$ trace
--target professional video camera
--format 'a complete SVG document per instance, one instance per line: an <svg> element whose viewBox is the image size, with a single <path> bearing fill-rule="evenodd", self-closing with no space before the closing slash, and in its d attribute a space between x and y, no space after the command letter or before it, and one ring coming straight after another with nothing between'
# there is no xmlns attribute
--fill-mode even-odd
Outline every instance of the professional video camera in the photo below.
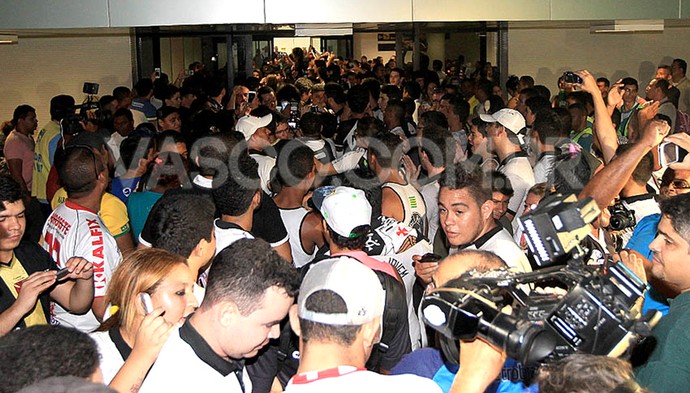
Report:
<svg viewBox="0 0 690 393"><path fill-rule="evenodd" d="M577 201L573 195L566 198L557 195L547 198L536 210L521 219L521 226L539 266L547 266L552 262L565 257L569 258L567 266L552 266L530 273L518 273L502 270L479 273L472 271L423 297L421 308L425 322L445 336L442 340L442 347L449 361L457 360L457 341L479 337L506 351L509 356L525 364L556 360L574 353L620 356L636 338L648 334L659 318L658 312L652 312L644 317L639 316L637 306L642 300L646 286L638 277L622 264L609 262L602 266L585 266L583 257L587 251L580 244L589 231L588 224L598 216L599 209L593 200ZM563 286L568 291L565 295L530 293L530 287L547 284Z"/></svg>
<svg viewBox="0 0 690 393"><path fill-rule="evenodd" d="M96 96L99 90L99 84L89 82L85 82L83 86L83 93L88 95L82 104L75 105L70 114L64 117L61 123L62 133L66 135L74 135L84 130L83 124L90 122L99 125L104 124L112 118L110 111L102 109Z"/></svg>

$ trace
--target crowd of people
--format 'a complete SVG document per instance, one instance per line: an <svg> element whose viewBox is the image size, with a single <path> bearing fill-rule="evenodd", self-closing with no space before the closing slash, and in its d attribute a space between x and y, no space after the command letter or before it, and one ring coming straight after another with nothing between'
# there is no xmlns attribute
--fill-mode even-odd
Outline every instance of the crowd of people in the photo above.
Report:
<svg viewBox="0 0 690 393"><path fill-rule="evenodd" d="M0 330L0 392L39 391L83 385L89 391L148 392L189 390L247 392L397 391L434 392L678 392L690 383L690 342L684 322L690 318L690 268L690 158L682 154L690 149L690 84L684 59L662 66L641 95L639 82L631 77L612 82L583 70L563 74L555 94L529 76L512 76L501 87L490 64L478 64L472 73L459 61L429 63L423 56L420 71L381 58L356 60L299 48L261 60L252 76L236 79L230 88L197 61L173 81L158 72L84 105L63 94L50 101L50 120L39 132L35 108L21 104L3 127L5 170L0 176ZM633 343L620 359L581 353L545 365L523 364L481 339L460 342L456 359L441 349L438 335L424 324L419 308L422 297L440 288L454 286L465 272L531 272L541 269L519 218L539 209L541 200L557 193L594 201L601 212L582 238L587 266L603 268L613 261L624 264L648 285L640 313L655 310L664 315L646 340Z"/></svg>

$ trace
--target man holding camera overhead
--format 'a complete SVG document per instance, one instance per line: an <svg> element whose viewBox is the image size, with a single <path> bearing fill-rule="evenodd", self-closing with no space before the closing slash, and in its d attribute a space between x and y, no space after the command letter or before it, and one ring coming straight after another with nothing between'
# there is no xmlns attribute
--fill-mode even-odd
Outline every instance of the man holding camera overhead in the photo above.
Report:
<svg viewBox="0 0 690 393"><path fill-rule="evenodd" d="M651 178L654 167L654 158L651 151L645 154L636 166L620 193L620 203L615 205L612 209L612 218L610 228L619 231L619 236L622 241L620 245L625 246L631 238L636 225L644 218L650 215L659 213L659 208L657 200L657 194L649 193L646 188L646 184ZM615 155L619 155L632 148L632 144L619 145ZM616 227L617 222L621 224Z"/></svg>

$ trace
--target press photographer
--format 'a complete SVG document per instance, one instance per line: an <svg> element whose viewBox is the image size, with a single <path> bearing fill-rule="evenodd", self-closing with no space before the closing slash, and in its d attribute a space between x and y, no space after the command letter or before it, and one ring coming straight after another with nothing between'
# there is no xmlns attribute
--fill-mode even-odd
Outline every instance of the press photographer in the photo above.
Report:
<svg viewBox="0 0 690 393"><path fill-rule="evenodd" d="M589 233L588 223L596 219L599 213L596 203L589 199L578 202L574 196L568 197L553 196L546 199L539 208L520 220L538 264L544 268L564 258L569 262L566 266L545 268L533 273L513 273L504 269L480 273L476 269L430 292L422 301L421 310L426 323L444 335L441 346L447 358L458 358L452 354L457 340L474 341L478 337L528 366L537 363L549 363L566 357L574 353L620 356L640 337L649 333L649 326L656 323L660 314L653 312L643 318L638 314L646 283L623 264L619 263L598 267L584 267L586 251L579 242ZM527 284L535 285L558 282L568 290L563 296L537 291L530 292ZM463 346L464 342L460 342L460 364L462 370ZM477 361L468 357L469 362Z"/></svg>

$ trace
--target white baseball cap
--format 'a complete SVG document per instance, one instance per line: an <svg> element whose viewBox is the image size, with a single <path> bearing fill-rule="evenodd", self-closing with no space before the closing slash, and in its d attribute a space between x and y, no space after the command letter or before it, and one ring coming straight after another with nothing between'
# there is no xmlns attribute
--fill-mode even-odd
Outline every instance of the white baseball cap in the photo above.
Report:
<svg viewBox="0 0 690 393"><path fill-rule="evenodd" d="M490 123L497 122L512 132L517 135L527 126L524 118L521 113L513 109L504 108L491 115L487 114L480 114L480 118L482 121Z"/></svg>
<svg viewBox="0 0 690 393"><path fill-rule="evenodd" d="M351 257L342 256L325 260L314 264L305 275L300 288L298 299L298 314L300 318L314 322L329 325L354 326L362 325L382 316L385 302L385 293L376 273L368 267ZM306 306L308 298L314 293L321 290L329 290L340 296L346 305L347 311L343 313L328 313L310 310Z"/></svg>
<svg viewBox="0 0 690 393"><path fill-rule="evenodd" d="M316 208L320 211L328 226L341 236L348 238L352 237L352 231L357 227L371 224L372 207L366 198L365 193L361 190L349 187L341 186L338 187L328 186L316 188L312 196L312 200Z"/></svg>
<svg viewBox="0 0 690 393"><path fill-rule="evenodd" d="M255 133L258 128L264 127L268 126L271 122L274 117L270 113L262 117L258 117L247 115L243 117L238 120L235 126L235 130L240 132L245 136L245 140L249 140L251 136Z"/></svg>

